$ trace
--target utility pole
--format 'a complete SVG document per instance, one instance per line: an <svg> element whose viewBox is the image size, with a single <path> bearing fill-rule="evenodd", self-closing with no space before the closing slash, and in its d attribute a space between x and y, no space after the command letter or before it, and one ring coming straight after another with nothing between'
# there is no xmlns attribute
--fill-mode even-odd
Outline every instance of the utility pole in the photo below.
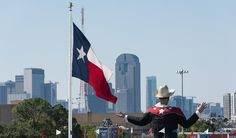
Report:
<svg viewBox="0 0 236 138"><path fill-rule="evenodd" d="M181 87L182 93L181 102L181 106L183 113L184 111L184 105L183 92L183 76L186 72L187 73L189 72L186 70L180 69L182 70L178 70L177 73L178 74L182 75L181 76ZM184 135L184 129L182 126L182 132Z"/></svg>

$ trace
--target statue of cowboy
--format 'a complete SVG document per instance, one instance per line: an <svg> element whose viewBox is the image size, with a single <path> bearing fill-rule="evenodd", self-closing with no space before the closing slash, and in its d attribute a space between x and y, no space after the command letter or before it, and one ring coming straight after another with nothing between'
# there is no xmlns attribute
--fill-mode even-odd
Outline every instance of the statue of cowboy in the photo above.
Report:
<svg viewBox="0 0 236 138"><path fill-rule="evenodd" d="M193 113L191 117L187 119L183 113L180 108L168 106L169 97L174 94L175 90L169 90L167 86L167 85L163 86L160 86L159 90L156 91L156 93L155 97L159 98L161 102L157 104L151 108L145 113L144 113L142 117L138 117L127 115L121 112L117 114L116 115L125 119L126 122L129 122L136 125L143 126L148 124L151 123L152 130L155 138L177 138L177 132L178 124L179 124L185 128L187 128L194 124L199 118L200 114L201 113L202 113L207 106L208 105L204 102L199 106L198 107L195 113ZM163 133L162 129L163 130L164 128L165 132Z"/></svg>

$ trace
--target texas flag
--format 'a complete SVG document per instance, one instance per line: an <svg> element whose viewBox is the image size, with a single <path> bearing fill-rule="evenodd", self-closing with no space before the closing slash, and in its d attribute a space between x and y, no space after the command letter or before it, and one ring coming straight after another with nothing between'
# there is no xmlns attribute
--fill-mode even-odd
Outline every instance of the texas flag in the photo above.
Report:
<svg viewBox="0 0 236 138"><path fill-rule="evenodd" d="M93 88L96 94L96 96L116 104L117 98L118 97L113 96L110 90L110 88L107 82L110 79L112 72L109 68L102 64L97 58L94 52L90 46L90 44L86 37L83 34L75 24L73 22L73 40L74 38L73 45L73 51L72 72L72 76L80 79L90 84Z"/></svg>

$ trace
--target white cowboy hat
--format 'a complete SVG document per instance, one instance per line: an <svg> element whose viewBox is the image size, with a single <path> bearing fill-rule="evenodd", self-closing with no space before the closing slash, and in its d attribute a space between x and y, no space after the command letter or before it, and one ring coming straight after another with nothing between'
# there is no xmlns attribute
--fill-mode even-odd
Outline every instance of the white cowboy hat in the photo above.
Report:
<svg viewBox="0 0 236 138"><path fill-rule="evenodd" d="M175 90L174 89L170 89L170 91L167 86L168 85L163 85L165 86L161 86L160 85L159 90L156 90L155 94L156 92L155 97L160 98L165 98L169 97L174 94Z"/></svg>

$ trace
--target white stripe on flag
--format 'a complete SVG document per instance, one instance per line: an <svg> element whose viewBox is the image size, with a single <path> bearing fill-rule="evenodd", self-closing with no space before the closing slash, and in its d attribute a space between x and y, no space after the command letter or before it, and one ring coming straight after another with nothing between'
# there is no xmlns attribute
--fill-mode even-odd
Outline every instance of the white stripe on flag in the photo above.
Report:
<svg viewBox="0 0 236 138"><path fill-rule="evenodd" d="M100 62L97 58L92 48L90 47L87 54L88 60L94 64L98 67L103 71L104 77L105 77L107 82L109 81L112 75L112 70Z"/></svg>

